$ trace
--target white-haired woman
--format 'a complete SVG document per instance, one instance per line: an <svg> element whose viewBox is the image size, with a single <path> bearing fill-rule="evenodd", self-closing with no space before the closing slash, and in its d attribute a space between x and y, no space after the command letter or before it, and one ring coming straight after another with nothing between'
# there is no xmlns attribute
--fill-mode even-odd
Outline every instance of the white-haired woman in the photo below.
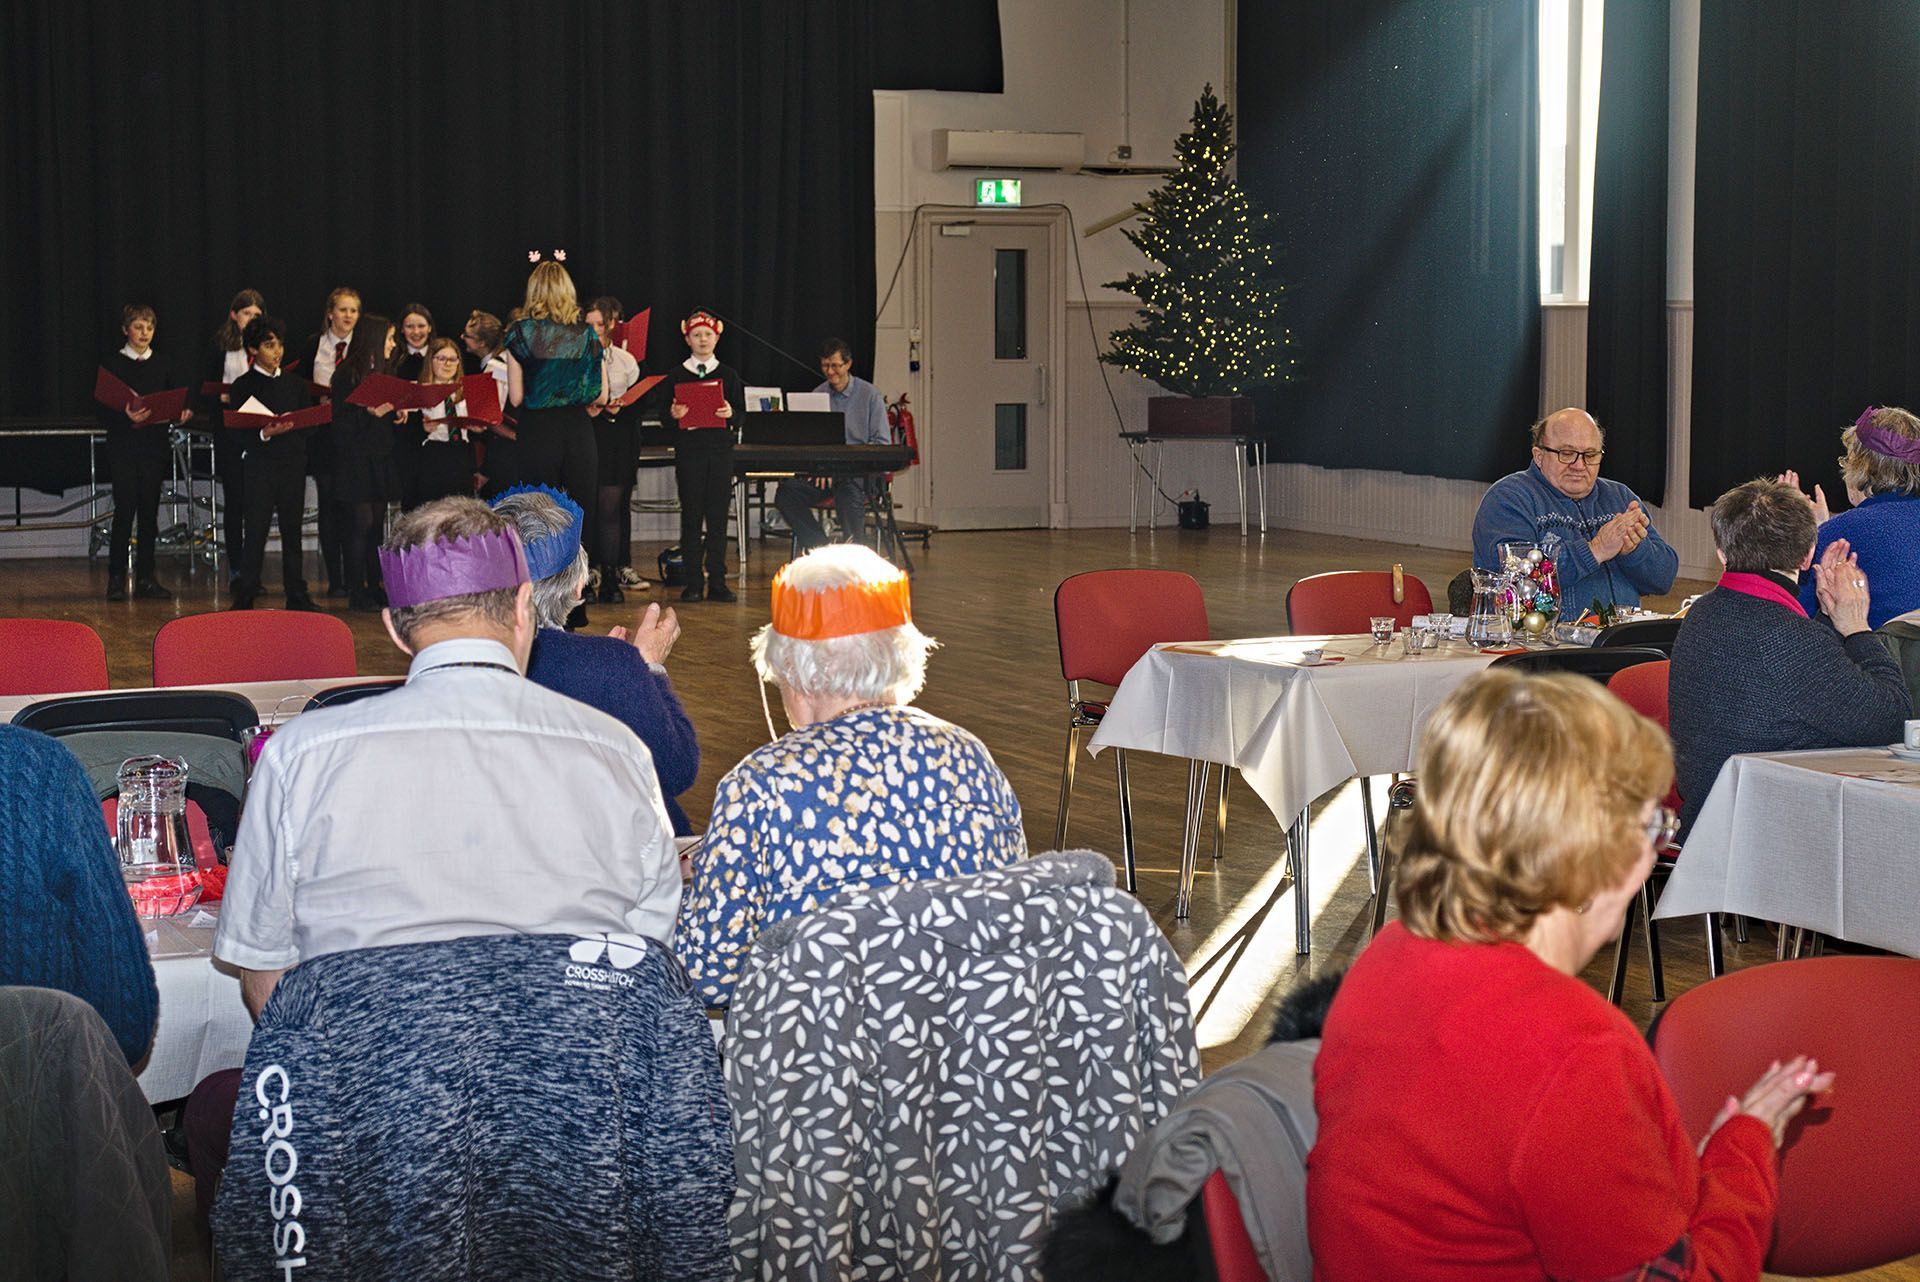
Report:
<svg viewBox="0 0 1920 1282"><path fill-rule="evenodd" d="M751 656L762 679L776 685L793 731L748 755L718 784L707 834L676 928L675 946L700 996L712 1007L725 1007L754 937L771 922L822 907L844 888L975 873L1013 863L1026 855L1020 810L1011 786L983 744L973 734L910 705L924 683L926 659L935 642L912 625L906 576L865 546L834 545L798 558L775 576L771 622L754 637Z"/></svg>
<svg viewBox="0 0 1920 1282"><path fill-rule="evenodd" d="M630 635L623 626L604 636L565 632L566 619L580 603L588 577L588 557L582 546L583 510L563 493L530 486L499 494L490 506L516 523L533 577L532 606L538 626L527 671L529 680L607 713L627 725L648 746L675 835L690 836L692 827L675 797L693 785L700 765L696 733L666 673L665 661L681 631L674 612L653 604L642 613Z"/></svg>

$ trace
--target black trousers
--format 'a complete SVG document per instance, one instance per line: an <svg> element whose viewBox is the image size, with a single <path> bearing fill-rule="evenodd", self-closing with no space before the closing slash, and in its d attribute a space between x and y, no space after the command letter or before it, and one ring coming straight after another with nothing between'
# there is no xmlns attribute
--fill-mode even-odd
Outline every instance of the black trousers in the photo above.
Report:
<svg viewBox="0 0 1920 1282"><path fill-rule="evenodd" d="M593 421L583 405L518 411L518 437L513 450L518 483L544 484L565 491L586 513L594 510L598 466Z"/></svg>
<svg viewBox="0 0 1920 1282"><path fill-rule="evenodd" d="M110 536L108 579L117 580L126 577L129 548L137 522L138 542L133 548L135 579L144 580L153 578L158 534L158 507L165 482L171 470L171 452L167 447L166 428L157 426L142 430L160 433L157 437L144 438L133 433L108 432L106 449L111 475L114 510Z"/></svg>
<svg viewBox="0 0 1920 1282"><path fill-rule="evenodd" d="M420 458L422 434L415 417L410 417L406 422L393 424L393 464L398 486L398 497L402 511L410 510L422 501L420 494Z"/></svg>
<svg viewBox="0 0 1920 1282"><path fill-rule="evenodd" d="M475 468L474 447L466 441L454 440L446 442L427 441L417 442L409 447L417 457L414 461L417 500L415 505L450 496L474 497L473 479Z"/></svg>
<svg viewBox="0 0 1920 1282"><path fill-rule="evenodd" d="M242 462L246 497L245 540L238 592L250 594L260 593L270 523L277 518L282 542L282 582L288 598L307 594L307 585L304 579L302 533L306 477L303 458L275 459L253 451Z"/></svg>
<svg viewBox="0 0 1920 1282"><path fill-rule="evenodd" d="M804 552L827 543L823 527L812 505L831 494L839 520L843 538L852 542L863 542L869 479L862 476L846 476L835 479L830 490L804 479L795 478L782 481L775 490L775 506L796 536L799 551Z"/></svg>
<svg viewBox="0 0 1920 1282"><path fill-rule="evenodd" d="M244 561L245 475L243 460L246 432L215 426L215 474L221 484L224 511L222 519L223 547L227 557L229 577L238 579Z"/></svg>
<svg viewBox="0 0 1920 1282"><path fill-rule="evenodd" d="M727 524L733 490L732 447L693 449L682 446L676 450L675 474L681 513L681 552L691 582L703 564L708 582L725 579L727 564Z"/></svg>

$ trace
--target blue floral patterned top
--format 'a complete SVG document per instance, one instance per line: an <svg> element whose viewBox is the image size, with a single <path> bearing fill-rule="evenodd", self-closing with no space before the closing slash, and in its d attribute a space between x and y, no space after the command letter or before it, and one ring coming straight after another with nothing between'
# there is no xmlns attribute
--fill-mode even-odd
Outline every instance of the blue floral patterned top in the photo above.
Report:
<svg viewBox="0 0 1920 1282"><path fill-rule="evenodd" d="M703 1002L723 1008L755 936L773 922L822 907L842 889L969 874L1009 865L1026 856L1020 809L1012 787L981 741L969 732L911 706L866 709L800 728L750 754L718 783L708 833L678 919L674 945Z"/></svg>
<svg viewBox="0 0 1920 1282"><path fill-rule="evenodd" d="M504 339L505 348L523 368L523 408L539 409L592 404L601 394L602 345L591 326L583 324L567 325L555 321L524 318L510 325Z"/></svg>

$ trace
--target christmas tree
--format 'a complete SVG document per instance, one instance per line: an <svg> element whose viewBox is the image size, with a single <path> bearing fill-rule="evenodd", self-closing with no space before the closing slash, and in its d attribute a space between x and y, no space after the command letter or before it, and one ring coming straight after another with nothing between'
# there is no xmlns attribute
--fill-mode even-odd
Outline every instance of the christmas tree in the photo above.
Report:
<svg viewBox="0 0 1920 1282"><path fill-rule="evenodd" d="M1231 177L1228 166L1235 152L1231 116L1208 84L1196 104L1190 130L1176 141L1177 171L1136 208L1141 217L1139 229L1126 231L1127 238L1157 267L1107 285L1134 295L1142 304L1139 324L1111 333L1111 347L1099 359L1143 375L1171 392L1192 396L1239 395L1256 387L1292 380L1295 365L1290 334L1279 321L1285 289L1276 272L1277 247L1271 219Z"/></svg>

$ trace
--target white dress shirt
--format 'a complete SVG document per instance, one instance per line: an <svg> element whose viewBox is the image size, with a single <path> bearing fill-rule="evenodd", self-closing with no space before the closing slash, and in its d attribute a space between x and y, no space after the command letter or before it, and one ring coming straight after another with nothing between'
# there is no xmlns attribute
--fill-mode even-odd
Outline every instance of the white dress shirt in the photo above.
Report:
<svg viewBox="0 0 1920 1282"><path fill-rule="evenodd" d="M469 637L430 645L413 658L406 686L367 700L297 716L270 739L250 783L215 937L214 955L241 968L274 971L331 952L492 934L629 932L664 942L670 936L682 891L676 850L648 748L616 719L524 679L504 645Z"/></svg>
<svg viewBox="0 0 1920 1282"><path fill-rule="evenodd" d="M324 387L330 387L332 378L337 368L336 354L339 344L345 343L351 351L352 332L343 338L328 330L322 333L317 343L313 358L312 381Z"/></svg>
<svg viewBox="0 0 1920 1282"><path fill-rule="evenodd" d="M250 360L247 349L243 346L224 353L222 376L221 381L229 385L247 372L250 367Z"/></svg>
<svg viewBox="0 0 1920 1282"><path fill-rule="evenodd" d="M640 374L638 361L630 352L617 346L610 346L605 348L607 390L610 401L616 401L639 381Z"/></svg>
<svg viewBox="0 0 1920 1282"><path fill-rule="evenodd" d="M144 361L150 358L153 354L154 349L150 346L143 351L136 351L130 343L123 346L120 350L121 354L135 361Z"/></svg>

